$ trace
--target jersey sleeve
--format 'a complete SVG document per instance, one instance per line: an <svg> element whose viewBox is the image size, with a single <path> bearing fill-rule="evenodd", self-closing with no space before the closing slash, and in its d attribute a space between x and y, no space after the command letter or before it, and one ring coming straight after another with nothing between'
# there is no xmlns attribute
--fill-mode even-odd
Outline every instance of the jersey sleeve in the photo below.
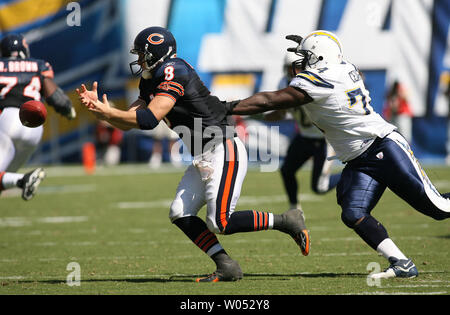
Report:
<svg viewBox="0 0 450 315"><path fill-rule="evenodd" d="M180 61L173 61L175 62L170 62L162 66L156 73L155 78L158 82L155 92L155 96L163 96L171 98L175 102L180 98L184 96L185 92L185 86L188 81L189 74L189 70L185 64Z"/></svg>
<svg viewBox="0 0 450 315"><path fill-rule="evenodd" d="M39 70L42 77L45 78L54 79L54 72L52 67L49 63L45 61L41 61L40 64L40 68Z"/></svg>
<svg viewBox="0 0 450 315"><path fill-rule="evenodd" d="M145 79L141 78L139 82L139 94L138 98L144 100L146 103L147 105L150 101L150 95L147 91L146 87L145 86Z"/></svg>
<svg viewBox="0 0 450 315"><path fill-rule="evenodd" d="M303 71L298 73L295 78L291 81L290 86L305 91L309 96L315 100L322 99L330 96L334 91L334 85L329 82L322 77L317 74L310 71Z"/></svg>

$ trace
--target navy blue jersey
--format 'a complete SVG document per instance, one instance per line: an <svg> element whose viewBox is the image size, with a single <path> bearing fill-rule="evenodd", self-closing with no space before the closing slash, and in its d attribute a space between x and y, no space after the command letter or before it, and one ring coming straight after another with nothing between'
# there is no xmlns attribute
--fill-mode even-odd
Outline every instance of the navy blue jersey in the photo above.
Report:
<svg viewBox="0 0 450 315"><path fill-rule="evenodd" d="M0 58L0 110L7 107L15 107L19 108L24 103L30 100L41 100L41 88L45 77L52 78L54 77L53 71L51 65L43 60L31 58L23 59L18 59Z"/></svg>
<svg viewBox="0 0 450 315"><path fill-rule="evenodd" d="M223 105L217 97L213 96L200 79L195 70L185 61L179 58L172 58L165 61L155 70L151 79L141 79L139 86L140 92L140 97L148 104L154 96L160 95L168 97L175 101L175 105L164 119L168 126L175 131L190 149L193 155L200 153L196 150L193 151L187 140L192 144L199 143L203 148L206 143L211 143L212 139L221 140L235 136L234 129L230 127L226 116L218 114L223 112ZM184 127L188 127L190 134L190 139L186 139L183 131Z"/></svg>

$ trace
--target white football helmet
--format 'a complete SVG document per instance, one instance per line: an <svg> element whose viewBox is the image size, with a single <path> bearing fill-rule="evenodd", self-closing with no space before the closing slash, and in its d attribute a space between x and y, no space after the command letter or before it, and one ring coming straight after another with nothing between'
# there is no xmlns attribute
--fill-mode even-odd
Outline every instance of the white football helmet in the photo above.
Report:
<svg viewBox="0 0 450 315"><path fill-rule="evenodd" d="M298 59L298 57L295 53L289 52L285 54L284 61L284 74L290 81L296 75L298 71L297 70L298 67L296 67L295 63ZM299 70L301 71L300 67Z"/></svg>
<svg viewBox="0 0 450 315"><path fill-rule="evenodd" d="M295 50L291 49L289 50L294 52L303 58L296 62L302 62L302 68L306 70L309 69L314 69L326 67L327 65L338 64L342 63L343 59L343 51L341 42L336 35L327 31L319 30L311 33L304 38Z"/></svg>

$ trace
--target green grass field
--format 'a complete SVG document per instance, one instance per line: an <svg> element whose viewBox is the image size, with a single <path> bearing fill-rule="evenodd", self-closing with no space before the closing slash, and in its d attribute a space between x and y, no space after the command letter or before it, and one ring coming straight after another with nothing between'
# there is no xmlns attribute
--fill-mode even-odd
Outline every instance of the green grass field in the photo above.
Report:
<svg viewBox="0 0 450 315"><path fill-rule="evenodd" d="M355 294L448 294L450 285L450 221L435 221L415 211L388 190L372 214L385 225L392 239L417 265L420 275L414 279L395 279L383 280L380 286L367 285L368 263L379 263L382 270L388 266L385 259L379 256L342 223L334 191L324 196L314 195L309 188L310 174L308 170L297 173L302 184L300 193L312 239L309 257L302 256L294 241L286 235L275 231L244 233L218 238L233 259L238 260L244 272L244 280L232 283L199 284L193 281L197 276L211 273L216 268L211 260L185 237L168 219L168 209L183 171L152 172L144 165L124 165L106 169L98 169L95 175L85 175L81 167L61 167L47 168L47 177L40 187L39 194L29 202L22 201L17 191L4 193L0 198L0 294L76 294L217 295L227 294L248 295ZM249 170L237 210L255 209L280 213L287 209L287 202L279 174ZM426 168L429 176L440 191L450 191L450 168ZM80 266L81 286L69 286L67 281L73 270L67 268L72 261ZM205 218L205 208L198 215Z"/></svg>

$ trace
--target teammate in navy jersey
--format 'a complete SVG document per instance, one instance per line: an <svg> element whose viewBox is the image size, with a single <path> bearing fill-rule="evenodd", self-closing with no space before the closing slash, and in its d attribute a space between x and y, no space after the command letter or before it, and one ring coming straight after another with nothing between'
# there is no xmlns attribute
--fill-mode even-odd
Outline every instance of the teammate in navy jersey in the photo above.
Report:
<svg viewBox="0 0 450 315"><path fill-rule="evenodd" d="M159 27L149 27L137 34L131 53L138 55L138 60L130 64L131 72L142 77L139 86L141 95L130 107L128 111L122 111L109 106L106 94L100 102L97 95L98 83L94 82L91 92L83 84L78 92L81 101L98 119L102 119L123 130L132 128L149 129L155 128L162 119L177 133L190 150L194 161L187 169L178 186L175 198L171 205L169 215L171 221L185 233L188 237L216 263L217 268L214 274L196 280L202 282L233 281L241 279L243 275L238 263L230 258L221 245L214 233L227 234L274 229L287 233L296 241L304 255L309 254L309 235L303 221L301 210L294 209L279 215L254 210L234 211L247 169L247 155L245 147L234 131L223 111L224 105L217 97L211 95L194 70L185 60L176 57L176 40L167 29ZM207 207L206 222L196 215L205 203Z"/></svg>
<svg viewBox="0 0 450 315"><path fill-rule="evenodd" d="M22 125L19 118L19 110L21 105L30 100L38 100L42 98L60 114L68 119L75 119L76 113L69 99L53 80L54 74L51 65L43 60L31 58L28 46L24 37L18 34L11 34L6 36L1 40L0 75L0 191L16 187L22 188L22 198L29 201L34 195L40 183L45 176L43 168L38 168L26 174L16 173L18 169L25 164L40 142L43 131L43 126L31 128Z"/></svg>

